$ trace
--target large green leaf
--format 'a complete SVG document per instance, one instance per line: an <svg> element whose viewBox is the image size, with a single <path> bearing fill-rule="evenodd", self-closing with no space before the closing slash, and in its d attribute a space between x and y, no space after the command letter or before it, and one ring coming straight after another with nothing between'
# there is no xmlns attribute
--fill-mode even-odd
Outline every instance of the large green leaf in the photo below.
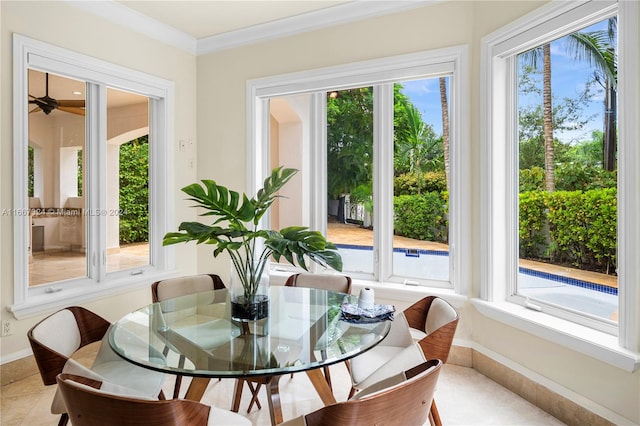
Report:
<svg viewBox="0 0 640 426"><path fill-rule="evenodd" d="M257 225L264 214L278 196L276 194L299 170L288 168L278 167L272 170L271 175L264 180L263 188L258 191L255 201L255 211L254 224Z"/></svg>
<svg viewBox="0 0 640 426"><path fill-rule="evenodd" d="M235 222L237 224L240 222L253 222L256 213L256 209L253 201L249 200L246 195L242 195L242 202L240 205L240 195L237 191L232 191L212 180L202 180L202 185L198 184L192 184L183 188L182 191L191 196L190 201L194 201L198 207L202 207L208 211L200 215L204 216L218 216L216 223L223 221Z"/></svg>
<svg viewBox="0 0 640 426"><path fill-rule="evenodd" d="M278 191L296 174L298 170L278 167L264 180L264 184L253 199L218 184L212 180L206 180L186 186L182 190L189 196L189 200L195 203L194 207L199 207L207 210L199 216L214 216L213 224L209 225L198 222L182 222L177 232L166 233L162 245L169 245L191 241L215 246L213 253L214 257L228 251L237 267L236 261L246 264L246 257L252 258L259 254L254 252L256 241L260 239L264 240L265 245L258 258L266 259L271 255L278 261L283 258L290 263L308 270L307 260L342 271L342 260L334 245L326 240L322 234L301 226L286 227L279 231L257 229L260 220L277 197ZM246 226L252 223L251 230Z"/></svg>
<svg viewBox="0 0 640 426"><path fill-rule="evenodd" d="M326 241L323 235L317 231L312 231L305 227L299 226L293 226L291 227L283 228L279 233L271 231L270 235L266 242L267 247L273 251L273 256L277 262L282 256L291 264L297 264L304 269L308 270L304 256L308 256L313 261L340 271L342 270L342 261L340 255L335 251L335 246L331 243Z"/></svg>

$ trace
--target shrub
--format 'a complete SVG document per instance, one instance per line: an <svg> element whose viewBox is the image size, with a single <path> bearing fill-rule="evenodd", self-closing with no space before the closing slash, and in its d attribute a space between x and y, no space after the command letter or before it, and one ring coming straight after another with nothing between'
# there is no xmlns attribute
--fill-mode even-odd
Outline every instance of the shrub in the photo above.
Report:
<svg viewBox="0 0 640 426"><path fill-rule="evenodd" d="M533 191L519 194L519 240L520 256L527 258L538 258L546 251L547 241L547 215L546 215L548 192L544 191Z"/></svg>
<svg viewBox="0 0 640 426"><path fill-rule="evenodd" d="M396 234L410 238L428 241L433 241L446 243L448 240L447 197L447 193L431 192L419 195L402 195L394 198L394 229Z"/></svg>
<svg viewBox="0 0 640 426"><path fill-rule="evenodd" d="M616 181L617 175L616 171L606 171L599 167L587 166L571 163L564 163L559 165L555 169L555 175L556 191L574 191L578 190L585 191L594 189L615 188L617 185ZM540 167L533 167L529 169L523 169L519 171L519 188L520 192L541 191L545 189L544 170Z"/></svg>
<svg viewBox="0 0 640 426"><path fill-rule="evenodd" d="M543 191L534 191L520 194L519 227L519 243L521 257L532 258L547 257L551 262L559 264L569 264L584 269L610 273L616 269L617 226L617 192L615 188L605 188L586 191L557 191L550 193ZM545 227L548 226L548 237Z"/></svg>
<svg viewBox="0 0 640 426"><path fill-rule="evenodd" d="M555 170L556 184L556 190L565 191L574 191L578 190L585 191L595 189L610 188L616 188L616 171L610 172L599 167L589 166L585 166L580 164L568 163L564 163L557 166Z"/></svg>
<svg viewBox="0 0 640 426"><path fill-rule="evenodd" d="M520 192L537 191L541 191L545 190L545 181L544 170L540 167L533 167L529 169L524 169L519 171L519 188Z"/></svg>
<svg viewBox="0 0 640 426"><path fill-rule="evenodd" d="M447 190L445 171L429 171L431 172L419 173L408 173L397 176L394 180L394 195L412 195L430 192L442 192Z"/></svg>
<svg viewBox="0 0 640 426"><path fill-rule="evenodd" d="M146 136L120 146L120 182L119 205L121 214L119 216L119 238L121 244L148 241L148 227L149 219L148 205L149 201L148 178L148 140Z"/></svg>

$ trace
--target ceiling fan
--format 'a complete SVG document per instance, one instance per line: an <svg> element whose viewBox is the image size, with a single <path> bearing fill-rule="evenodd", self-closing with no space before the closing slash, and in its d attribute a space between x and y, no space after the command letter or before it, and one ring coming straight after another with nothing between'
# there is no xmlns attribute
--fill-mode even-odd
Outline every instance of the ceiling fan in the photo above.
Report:
<svg viewBox="0 0 640 426"><path fill-rule="evenodd" d="M43 111L48 116L53 110L57 109L61 111L84 116L85 114L85 100L57 100L49 96L49 75L47 72L45 81L46 87L46 92L44 97L36 97L32 95L29 95L29 104L35 104L36 108L28 112L31 113L39 111Z"/></svg>

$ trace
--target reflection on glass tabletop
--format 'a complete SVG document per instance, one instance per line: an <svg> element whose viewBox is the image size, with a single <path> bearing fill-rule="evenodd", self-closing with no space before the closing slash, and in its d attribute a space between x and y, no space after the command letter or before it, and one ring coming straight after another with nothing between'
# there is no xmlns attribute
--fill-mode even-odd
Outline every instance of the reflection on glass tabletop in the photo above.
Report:
<svg viewBox="0 0 640 426"><path fill-rule="evenodd" d="M340 319L341 305L346 302L358 302L354 296L318 289L272 286L270 290L268 317L259 321L242 322L231 320L228 290L224 289L183 296L155 303L128 314L113 325L109 334L109 343L117 354L133 363L163 372L203 377L244 377L279 374L308 370L354 357L379 343L389 333L390 321L362 324L348 323Z"/></svg>

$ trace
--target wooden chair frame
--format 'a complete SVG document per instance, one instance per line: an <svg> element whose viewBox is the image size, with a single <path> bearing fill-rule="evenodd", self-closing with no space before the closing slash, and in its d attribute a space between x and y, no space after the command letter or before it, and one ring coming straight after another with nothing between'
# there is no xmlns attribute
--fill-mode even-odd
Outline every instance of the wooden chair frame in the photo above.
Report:
<svg viewBox="0 0 640 426"><path fill-rule="evenodd" d="M424 354L426 359L439 359L446 364L459 319L459 314L456 309L456 318L448 323L435 330L420 340L418 342ZM415 329L424 330L426 320L430 307L434 300L438 298L437 296L427 296L412 305L403 311L406 319L410 327Z"/></svg>
<svg viewBox="0 0 640 426"><path fill-rule="evenodd" d="M314 426L337 425L343 426L374 425L423 425L427 420L432 421L429 408L431 404L442 364L441 360L431 360L404 372L407 380L399 384L360 399L354 399L324 407L304 416L307 426ZM418 378L414 378L420 375L433 366L433 369Z"/></svg>
<svg viewBox="0 0 640 426"><path fill-rule="evenodd" d="M440 359L443 364L447 362L448 358L459 319L459 314L456 309L456 318L425 336L417 342L419 344L426 359ZM426 319L431 305L438 296L427 296L412 305L403 311L406 319L410 327L415 329L424 330ZM442 425L435 400L434 398L431 405L431 415L433 423L437 426Z"/></svg>
<svg viewBox="0 0 640 426"><path fill-rule="evenodd" d="M111 395L74 386L67 382L71 380L99 390L102 382L78 376L67 374L60 374L57 379L71 421L74 426L109 426L113 425L126 426L171 426L175 425L194 426L206 425L208 420L211 408L204 404L193 401L176 399L166 400L141 400L120 396Z"/></svg>
<svg viewBox="0 0 640 426"><path fill-rule="evenodd" d="M34 330L49 318L62 310L59 310L40 321L27 332L27 336L44 385L48 386L56 384L56 376L61 373L69 357L56 351L35 338L34 334ZM78 349L95 342L101 341L112 323L98 315L84 308L77 306L72 306L63 309L71 312L75 318L80 334L81 341ZM62 413L60 417L58 425L63 426L68 423L68 413Z"/></svg>
<svg viewBox="0 0 640 426"><path fill-rule="evenodd" d="M55 313L40 321L27 332L27 336L33 351L36 362L44 384L48 386L56 384L56 376L61 373L64 366L69 358L45 345L36 339L33 334L34 330L40 325L51 317ZM84 308L77 306L72 306L62 310L69 310L74 316L77 323L81 338L80 348L95 342L101 341L109 328L111 323L100 316Z"/></svg>

